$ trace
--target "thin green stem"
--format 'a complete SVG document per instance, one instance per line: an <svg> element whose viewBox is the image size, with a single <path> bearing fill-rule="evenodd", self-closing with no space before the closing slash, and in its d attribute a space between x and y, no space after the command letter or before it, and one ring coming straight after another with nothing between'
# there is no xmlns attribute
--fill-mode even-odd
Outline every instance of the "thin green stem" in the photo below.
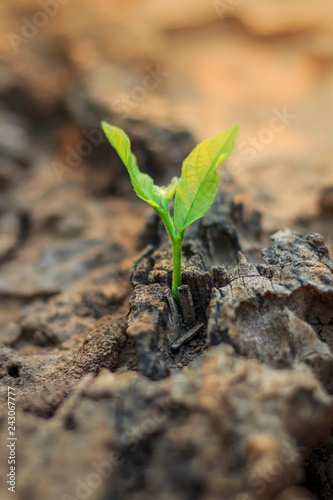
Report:
<svg viewBox="0 0 333 500"><path fill-rule="evenodd" d="M172 289L172 293L175 300L178 301L178 289L181 284L181 273L182 251L182 246L184 231L177 233L175 237L172 241L173 255L173 268Z"/></svg>
<svg viewBox="0 0 333 500"><path fill-rule="evenodd" d="M176 235L176 230L175 228L169 212L168 209L164 209L166 210L160 210L158 211L156 210L158 214L161 218L165 226L167 232L172 243Z"/></svg>
<svg viewBox="0 0 333 500"><path fill-rule="evenodd" d="M175 300L178 302L178 288L181 284L181 274L182 252L182 246L184 234L184 230L179 232L175 227L170 215L168 208L164 210L158 210L157 213L161 218L164 224L171 241L172 245L173 255L173 265L172 288L172 294Z"/></svg>

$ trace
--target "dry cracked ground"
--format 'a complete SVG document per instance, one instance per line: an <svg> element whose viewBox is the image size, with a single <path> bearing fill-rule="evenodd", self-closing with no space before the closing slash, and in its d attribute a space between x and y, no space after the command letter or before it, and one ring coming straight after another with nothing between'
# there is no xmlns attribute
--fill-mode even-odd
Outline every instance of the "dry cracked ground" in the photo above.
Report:
<svg viewBox="0 0 333 500"><path fill-rule="evenodd" d="M130 183L120 161L102 136L98 123L105 118L127 129L140 164L161 185L177 174L182 160L195 144L191 131L200 136L201 125L194 115L201 110L206 132L221 120L215 105L220 74L212 64L221 23L198 1L194 10L185 0L181 9L150 8L144 29L134 22L144 13L125 3L112 20L121 58L111 43L92 71L99 35L82 39L87 32L73 6L68 4L68 18L78 20L70 39L56 38L64 11L23 50L26 64L4 51L0 66L0 427L1 438L0 473L1 499L52 500L333 500L333 266L332 257L333 185L327 118L319 118L317 84L323 98L331 95L332 53L322 47L331 30L328 2L319 2L317 18L306 1L301 15L298 1L278 10L276 2L252 2L227 11L223 37L261 69L279 44L290 53L293 85L287 98L287 86L278 106L294 100L298 111L306 109L314 124L303 122L282 133L283 156L274 142L248 166L253 177L262 174L262 185L250 179L243 154L237 158L242 167L239 173L231 168L222 172L223 187L209 213L187 231L183 251L183 273L178 306L170 295L171 249L159 220L132 194ZM161 60L181 76L173 86L148 95L144 110L154 110L153 117L141 116L139 104L125 117L118 116L116 87L123 85L122 74L131 75L128 88L142 81L142 67L158 70L157 51ZM240 82L243 74L229 55L222 86L234 89L229 106L223 105L228 119L245 116L245 130L255 130L267 103L282 89L267 79L271 94L266 103L259 87L256 99L263 104L255 118L246 104L258 80ZM16 495L8 490L8 386L16 397ZM145 47L144 56L136 54L120 29L125 18L136 29L134 39ZM325 138L317 157L302 150L313 132ZM179 122L189 127L166 126L159 118L179 107ZM291 175L283 194L276 191L276 165L280 164L279 176ZM169 58L175 46L192 61L181 70L181 58ZM109 85L115 97L107 104L104 98L96 99ZM110 14L108 8L96 3L96 20ZM17 2L25 15L32 15L27 2ZM51 68L54 77L39 85ZM186 85L197 74L196 87ZM309 184L314 188L309 206Z"/></svg>

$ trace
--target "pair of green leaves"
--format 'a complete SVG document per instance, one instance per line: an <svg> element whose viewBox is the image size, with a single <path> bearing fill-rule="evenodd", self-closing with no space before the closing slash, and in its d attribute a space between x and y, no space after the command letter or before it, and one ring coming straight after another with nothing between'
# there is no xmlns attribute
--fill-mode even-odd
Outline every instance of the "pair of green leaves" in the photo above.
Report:
<svg viewBox="0 0 333 500"><path fill-rule="evenodd" d="M238 131L238 124L211 139L205 140L198 144L183 162L181 175L179 179L175 177L167 187L162 187L155 185L152 178L139 170L136 159L131 150L131 145L128 136L119 128L103 122L102 127L110 143L116 150L129 173L134 190L138 196L152 206L157 213L165 212L168 208L170 200L175 197L173 216L173 224L178 231L182 232L196 220L204 216L214 201L219 185L217 169L226 158L233 152Z"/></svg>

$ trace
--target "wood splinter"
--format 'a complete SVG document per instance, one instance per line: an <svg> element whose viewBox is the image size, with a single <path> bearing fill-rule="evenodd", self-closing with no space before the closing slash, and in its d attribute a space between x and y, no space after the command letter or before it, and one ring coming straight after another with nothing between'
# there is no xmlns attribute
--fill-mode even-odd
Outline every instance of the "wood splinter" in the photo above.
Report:
<svg viewBox="0 0 333 500"><path fill-rule="evenodd" d="M177 349L183 344L191 339L201 330L204 325L204 323L200 323L189 330L179 337L172 345L172 349L176 350Z"/></svg>

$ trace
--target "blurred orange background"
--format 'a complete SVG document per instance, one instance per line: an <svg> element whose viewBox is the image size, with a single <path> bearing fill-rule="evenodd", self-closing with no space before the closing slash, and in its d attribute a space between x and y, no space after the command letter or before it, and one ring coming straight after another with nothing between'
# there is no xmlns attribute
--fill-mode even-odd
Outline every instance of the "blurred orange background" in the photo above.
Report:
<svg viewBox="0 0 333 500"><path fill-rule="evenodd" d="M164 2L157 0L88 1L84 0L17 0L13 3L2 2L0 6L1 26L1 59L24 83L27 89L43 103L49 103L70 90L74 83L80 82L94 100L118 114L120 119L127 117L145 118L166 126L189 129L198 140L211 136L237 122L241 125L238 148L229 164L221 173L222 179L234 193L250 207L262 210L264 226L269 232L284 226L311 228L320 210L319 201L322 189L333 187L333 3L328 0L242 0L171 0ZM332 242L331 223L319 227ZM325 206L330 212L333 201L329 199ZM1 77L1 86L6 85L6 78Z"/></svg>

